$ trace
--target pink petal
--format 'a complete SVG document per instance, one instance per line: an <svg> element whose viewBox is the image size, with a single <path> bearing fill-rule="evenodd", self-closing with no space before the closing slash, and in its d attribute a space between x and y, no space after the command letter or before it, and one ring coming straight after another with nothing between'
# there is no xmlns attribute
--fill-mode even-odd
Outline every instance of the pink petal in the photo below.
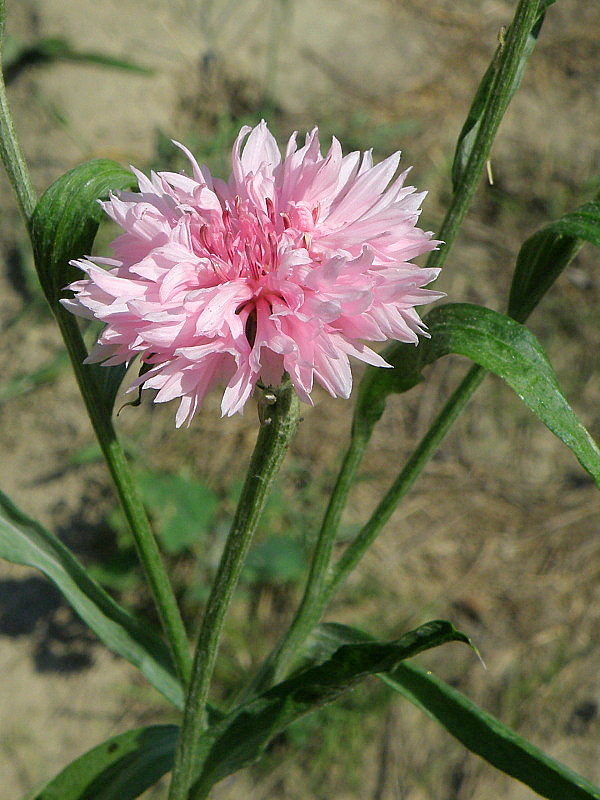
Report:
<svg viewBox="0 0 600 800"><path fill-rule="evenodd" d="M189 424L209 391L218 384L224 386L221 408L224 416L242 411L258 380L277 386L286 371L301 399L310 404L315 381L334 396L349 397L352 385L350 357L383 368L390 366L363 342L390 339L415 343L428 334L415 308L443 295L425 288L436 278L439 270L419 268L409 260L433 249L440 243L416 226L424 194L404 185L406 171L393 180L399 161L398 152L373 167L372 152L344 154L336 138L323 157L317 127L307 134L303 146L297 147L295 134L289 138L284 159L264 120L253 128L243 126L232 148L232 174L227 182L213 178L184 145L176 143L190 161L192 176L169 172L153 173L148 177L133 168L140 192L119 192L100 205L124 232L113 242L114 258L88 258L73 262L86 276L67 287L74 295L60 302L73 313L105 322L105 328L87 360L108 365L126 363L138 355L151 367L130 384L156 390L155 403L180 399L175 425Z"/></svg>

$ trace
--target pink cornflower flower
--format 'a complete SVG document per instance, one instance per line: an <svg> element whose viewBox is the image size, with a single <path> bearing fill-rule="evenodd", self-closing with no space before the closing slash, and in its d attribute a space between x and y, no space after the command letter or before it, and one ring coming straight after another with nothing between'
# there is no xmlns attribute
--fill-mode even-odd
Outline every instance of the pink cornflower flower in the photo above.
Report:
<svg viewBox="0 0 600 800"><path fill-rule="evenodd" d="M349 355L380 368L390 365L359 340L418 342L418 334L428 335L414 307L441 298L442 294L422 288L434 280L440 270L420 268L409 261L439 244L416 225L424 194L403 185L408 169L392 181L400 160L399 152L373 166L371 152L343 154L335 137L327 154L322 157L317 128L307 135L304 147L297 148L295 133L289 140L284 159L264 121L254 128L243 127L233 147L231 176L227 182L213 178L182 145L178 145L191 161L193 177L167 172L146 176L136 170L140 193L120 192L102 204L105 211L124 231L112 244L114 259L86 258L72 262L88 275L69 286L75 297L61 301L76 314L107 323L87 361L111 365L128 362L139 354L147 369L131 385L157 390L155 403L181 398L176 418L177 427L191 420L211 386L225 384L221 407L224 416L241 411L258 381L275 387L287 372L300 398L309 404L315 380L334 396L349 397L352 385Z"/></svg>

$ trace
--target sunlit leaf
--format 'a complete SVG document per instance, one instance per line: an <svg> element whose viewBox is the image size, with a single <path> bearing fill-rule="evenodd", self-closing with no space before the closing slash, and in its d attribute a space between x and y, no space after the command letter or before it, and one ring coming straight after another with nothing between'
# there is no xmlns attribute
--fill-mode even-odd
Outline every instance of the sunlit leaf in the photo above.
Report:
<svg viewBox="0 0 600 800"><path fill-rule="evenodd" d="M221 722L211 728L201 742L199 762L204 766L193 791L203 790L230 774L254 762L262 753L272 738L302 716L334 701L345 692L354 688L369 675L392 670L402 661L423 651L450 641L469 642L468 638L446 621L434 621L419 627L391 643L365 643L342 646L320 665L309 668L282 682L228 714Z"/></svg>
<svg viewBox="0 0 600 800"><path fill-rule="evenodd" d="M600 800L600 789L539 749L429 671L409 663L400 665L390 673L378 675L382 680L440 724L468 749L498 769L525 784L540 795L551 800ZM344 625L325 623L316 628L308 644L307 656L318 662L336 650L343 643L356 643L373 640L367 634Z"/></svg>
<svg viewBox="0 0 600 800"><path fill-rule="evenodd" d="M579 421L563 395L553 370L542 347L534 335L521 324L498 312L473 304L450 304L436 307L425 318L431 337L420 342L418 347L397 342L381 354L395 369L370 369L361 383L355 414L355 424L370 424L375 412L381 414L388 393L406 391L422 380L421 371L440 357L453 353L465 356L503 379L550 430L570 448L582 465L600 486L600 449Z"/></svg>
<svg viewBox="0 0 600 800"><path fill-rule="evenodd" d="M98 198L107 198L110 191L135 188L135 177L131 172L115 162L105 159L96 159L78 166L64 174L47 189L41 197L32 216L31 225L35 262L45 294L52 307L56 305L65 286L83 274L77 269L69 265L69 261L91 253L92 247L99 223L105 216L98 202Z"/></svg>
<svg viewBox="0 0 600 800"><path fill-rule="evenodd" d="M200 741L197 769L199 776L190 796L257 760L272 739L297 719L335 700L345 692L354 689L366 676L393 669L404 660L428 649L453 641L469 643L468 638L446 621L434 621L419 627L392 643L366 642L345 644L331 650L322 662L277 685L218 720L213 712L210 726ZM171 769L177 740L177 728L173 726L150 726L113 737L74 761L42 789L28 795L24 800L133 800Z"/></svg>
<svg viewBox="0 0 600 800"><path fill-rule="evenodd" d="M585 241L600 246L600 201L594 199L540 230L524 243L518 255L510 293L508 315L519 322L524 322L574 256ZM383 372L378 369L368 368L359 387L353 434L369 438L372 429L384 412L386 394L407 391L421 380L417 364L422 356L410 352L410 345L391 345L386 353L395 353L396 360L404 359L405 369ZM428 343L422 341L418 347L427 349ZM555 0L545 0L545 8ZM422 363L429 363L426 356Z"/></svg>
<svg viewBox="0 0 600 800"><path fill-rule="evenodd" d="M81 271L70 265L70 261L90 254L99 223L105 215L98 202L98 198L106 198L111 191L133 188L136 184L133 174L118 164L107 159L97 159L78 166L63 175L48 188L37 204L31 219L31 234L36 266L41 285L53 311L67 325L75 326L71 316L58 304L65 286L82 276ZM124 365L109 367L92 364L85 367L85 373L91 377L108 413L112 411L114 400L125 371Z"/></svg>

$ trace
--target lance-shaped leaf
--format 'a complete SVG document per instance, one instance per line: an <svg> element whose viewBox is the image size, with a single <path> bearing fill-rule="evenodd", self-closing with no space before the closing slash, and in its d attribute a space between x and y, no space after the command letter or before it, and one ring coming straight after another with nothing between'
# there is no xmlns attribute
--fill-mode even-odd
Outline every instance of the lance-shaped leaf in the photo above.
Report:
<svg viewBox="0 0 600 800"><path fill-rule="evenodd" d="M37 272L46 297L54 313L65 320L65 324L75 326L74 322L58 303L66 285L82 276L81 272L69 264L70 261L91 253L99 223L105 216L98 202L98 198L107 198L110 191L135 188L136 182L132 173L115 162L105 159L97 159L78 166L63 175L48 188L38 202L31 219L30 229ZM97 364L86 365L84 371L94 383L108 414L112 411L115 397L125 372L125 366L104 367Z"/></svg>
<svg viewBox="0 0 600 800"><path fill-rule="evenodd" d="M191 793L192 798L228 775L252 763L259 757L273 737L283 731L293 722L306 714L332 702L345 692L355 688L366 676L394 669L402 661L423 651L451 641L470 643L468 638L446 621L433 621L405 634L394 643L367 643L344 645L322 664L310 668L279 684L232 712L210 730L202 742L200 754L201 774Z"/></svg>
<svg viewBox="0 0 600 800"><path fill-rule="evenodd" d="M484 112L489 101L497 71L499 54L503 45L501 41L495 56L485 73L480 83L458 139L452 169L452 180L454 191L458 187L471 154ZM518 89L528 59L535 46L543 23L546 9L556 0L541 0L538 15L527 40L518 68L509 90L509 100Z"/></svg>
<svg viewBox="0 0 600 800"><path fill-rule="evenodd" d="M402 664L390 673L379 675L381 679L440 724L469 750L503 772L524 783L540 795L551 800L600 800L600 789L567 767L549 756L433 674L413 664ZM306 657L318 662L345 643L372 641L371 636L348 626L332 623L325 623L317 627L308 643Z"/></svg>
<svg viewBox="0 0 600 800"><path fill-rule="evenodd" d="M583 244L587 242L600 247L600 200L594 200L585 204L538 231L523 244L518 255L509 298L508 315L519 321L525 321L538 303Z"/></svg>
<svg viewBox="0 0 600 800"><path fill-rule="evenodd" d="M407 633L393 643L365 642L341 643L340 647L331 649L319 665L309 668L235 709L219 721L213 722L201 741L197 768L199 776L190 797L255 761L275 736L301 717L333 701L345 692L355 688L366 676L394 669L404 660L426 650L451 641L470 643L468 638L446 621L433 621ZM178 729L173 726L150 726L113 737L75 760L42 789L28 795L24 800L132 800L155 782L172 767Z"/></svg>
<svg viewBox="0 0 600 800"><path fill-rule="evenodd" d="M161 638L149 627L121 607L89 576L84 568L63 544L55 536L24 514L0 491L0 557L13 563L29 566L39 570L54 583L77 613L108 647L136 666L154 687L179 708L183 708L183 691L177 679L168 648Z"/></svg>
<svg viewBox="0 0 600 800"><path fill-rule="evenodd" d="M519 322L524 322L575 255L584 241L600 246L600 201L594 199L537 232L523 244L518 255L510 293L508 315ZM359 388L357 406L353 423L354 433L368 439L374 426L384 413L386 394L405 392L422 379L415 370L415 357L406 345L392 345L383 355L405 363L409 368L398 371L384 371L372 367L368 367ZM421 342L420 347L427 346L427 342Z"/></svg>
<svg viewBox="0 0 600 800"><path fill-rule="evenodd" d="M381 354L394 366L393 370L372 370L366 374L360 387L355 414L355 425L362 419L370 426L375 412L381 414L387 395L391 392L405 392L421 381L421 370L439 358L451 353L463 355L502 378L551 431L567 445L595 481L600 485L600 450L585 428L579 421L563 395L553 370L542 347L534 335L521 324L498 312L473 304L448 304L434 309L424 318L432 338L420 342L419 347L403 344L394 344Z"/></svg>
<svg viewBox="0 0 600 800"><path fill-rule="evenodd" d="M23 800L133 800L154 784L171 769L179 728L172 725L156 725L129 731L111 738L86 753L74 761L43 787L27 794Z"/></svg>
<svg viewBox="0 0 600 800"><path fill-rule="evenodd" d="M387 676L383 676L385 682L442 725L469 750L503 772L527 785L541 796L555 800L600 800L600 787L595 786L572 770L549 756L471 701L465 696L428 672L412 665L402 665Z"/></svg>
<svg viewBox="0 0 600 800"><path fill-rule="evenodd" d="M65 286L82 275L75 267L69 265L69 261L90 254L99 224L105 216L98 202L98 198L106 198L111 191L134 188L136 184L135 178L131 171L108 159L96 159L73 168L58 179L44 192L37 204L31 219L31 230L36 267L43 289L50 304L54 310Z"/></svg>

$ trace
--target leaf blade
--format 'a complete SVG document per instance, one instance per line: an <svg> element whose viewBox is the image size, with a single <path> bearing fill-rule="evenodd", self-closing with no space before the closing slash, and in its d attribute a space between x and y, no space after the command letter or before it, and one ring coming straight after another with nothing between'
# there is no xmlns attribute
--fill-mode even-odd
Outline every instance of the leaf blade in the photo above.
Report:
<svg viewBox="0 0 600 800"><path fill-rule="evenodd" d="M469 642L467 637L446 621L434 621L409 632L394 643L379 643L372 640L357 643L344 643L324 661L281 683L220 719L213 713L210 727L203 738L199 756L198 771L200 776L190 795L255 761L275 735L301 716L336 699L344 692L354 687L364 678L425 650L450 641ZM79 757L40 790L27 796L24 800L132 800L155 782L172 767L178 732L177 726L151 726L121 734L101 744Z"/></svg>
<svg viewBox="0 0 600 800"><path fill-rule="evenodd" d="M96 159L74 167L63 175L46 190L38 202L31 219L31 227L35 262L46 297L54 309L64 286L80 275L77 269L69 265L69 261L90 253L98 226L105 215L98 202L98 198L106 198L111 191L135 188L136 184L134 175L128 170L108 159Z"/></svg>
<svg viewBox="0 0 600 800"><path fill-rule="evenodd" d="M365 642L343 645L321 664L309 668L277 685L236 709L210 730L201 745L199 775L190 795L194 797L228 775L252 763L259 757L272 738L302 716L337 699L341 694L353 688L365 677L388 669L389 665L411 657L424 650L451 641L470 643L467 637L447 622L436 620L409 632L394 643Z"/></svg>
<svg viewBox="0 0 600 800"><path fill-rule="evenodd" d="M517 259L509 296L508 315L523 323L574 256L585 241L600 248L600 200L592 200L546 226L526 240L520 250Z"/></svg>
<svg viewBox="0 0 600 800"><path fill-rule="evenodd" d="M359 392L355 415L366 420L376 406L384 407L387 393L407 391L422 380L421 373L423 368L448 354L463 355L502 378L538 417L574 454L586 471L600 486L600 450L585 428L579 421L563 395L553 370L543 349L534 335L521 324L498 312L474 304L460 303L438 306L424 318L432 338L420 342L418 347L396 343L382 353L383 357L394 366L394 370L379 370L379 375L374 367L366 376Z"/></svg>
<svg viewBox="0 0 600 800"><path fill-rule="evenodd" d="M161 638L150 628L116 603L91 577L65 546L49 532L18 509L5 494L0 491L0 556L13 563L29 566L39 570L57 587L82 619L109 648L139 668L149 682L171 702L179 708L183 708L183 691L176 677L169 650Z"/></svg>
<svg viewBox="0 0 600 800"><path fill-rule="evenodd" d="M402 665L388 676L382 676L382 680L439 723L468 749L504 773L524 783L540 795L551 800L600 800L600 789L566 766L552 758L472 702L468 698L433 675L413 665Z"/></svg>
<svg viewBox="0 0 600 800"><path fill-rule="evenodd" d="M518 255L510 291L508 315L519 322L524 322L575 255L584 241L600 247L600 202L597 198L546 226L529 238L522 246ZM397 347L401 347L406 355L406 362L413 370L383 370L368 366L358 389L358 395L353 422L353 434L369 438L375 425L381 417L385 408L387 394L407 391L422 380L406 345L392 345L382 354L389 359L395 352L397 361L401 360ZM542 0L540 11L544 10L556 0Z"/></svg>
<svg viewBox="0 0 600 800"><path fill-rule="evenodd" d="M109 159L96 159L80 165L65 173L46 190L37 203L31 219L30 230L36 268L45 295L54 313L59 316L67 314L59 304L64 287L81 276L80 270L70 265L70 261L91 253L99 223L105 216L98 202L98 198L105 198L112 191L136 188L136 182L133 173ZM96 364L88 364L84 368L94 382L108 414L112 413L115 398L126 369L125 365L106 367Z"/></svg>
<svg viewBox="0 0 600 800"><path fill-rule="evenodd" d="M412 664L403 663L389 674L380 674L379 678L440 724L469 750L503 772L520 781L550 800L600 800L600 789L558 761L552 758L432 673ZM360 630L336 623L323 623L315 629L309 642L306 655L313 660L320 661L342 644L370 641L372 637Z"/></svg>
<svg viewBox="0 0 600 800"><path fill-rule="evenodd" d="M88 751L72 762L56 776L41 788L27 794L23 800L133 800L162 777L172 766L178 731L178 727L173 725L158 725L136 729L113 737Z"/></svg>

